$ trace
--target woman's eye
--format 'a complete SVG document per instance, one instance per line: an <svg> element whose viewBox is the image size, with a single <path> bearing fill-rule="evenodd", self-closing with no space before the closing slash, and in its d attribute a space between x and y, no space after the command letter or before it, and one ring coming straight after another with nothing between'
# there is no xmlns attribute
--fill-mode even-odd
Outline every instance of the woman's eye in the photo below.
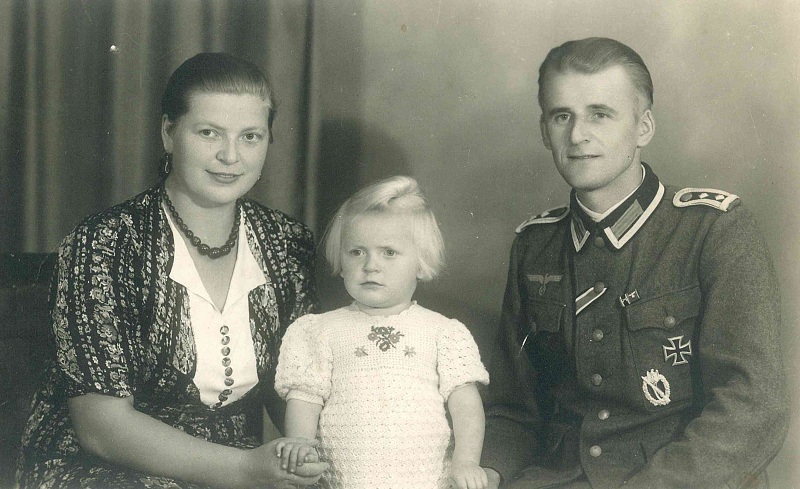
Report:
<svg viewBox="0 0 800 489"><path fill-rule="evenodd" d="M363 251L359 249L353 249L348 252L349 255L354 256L361 256L363 255Z"/></svg>

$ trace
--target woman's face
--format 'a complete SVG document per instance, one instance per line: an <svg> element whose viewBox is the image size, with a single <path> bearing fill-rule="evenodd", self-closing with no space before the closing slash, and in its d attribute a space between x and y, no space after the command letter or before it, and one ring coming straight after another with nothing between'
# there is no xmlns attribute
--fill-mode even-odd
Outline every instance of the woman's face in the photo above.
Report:
<svg viewBox="0 0 800 489"><path fill-rule="evenodd" d="M197 206L212 207L231 204L244 195L257 181L263 168L269 144L268 119L268 107L266 102L256 95L200 92L190 95L188 112L171 122L165 115L162 121L162 135L165 151L172 154L172 167L167 179L170 191L176 194L177 199L188 199Z"/></svg>

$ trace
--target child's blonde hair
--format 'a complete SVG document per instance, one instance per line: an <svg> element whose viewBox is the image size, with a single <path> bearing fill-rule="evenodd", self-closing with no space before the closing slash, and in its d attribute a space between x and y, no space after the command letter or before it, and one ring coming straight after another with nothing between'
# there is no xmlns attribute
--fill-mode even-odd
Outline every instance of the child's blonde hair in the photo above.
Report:
<svg viewBox="0 0 800 489"><path fill-rule="evenodd" d="M419 263L419 279L425 281L431 280L439 274L444 264L444 244L440 230L430 206L415 179L407 176L393 176L369 185L359 191L342 204L326 230L323 240L325 256L335 276L341 274L341 252L344 227L355 217L364 214L398 213L410 213L414 219L414 242L418 249Z"/></svg>

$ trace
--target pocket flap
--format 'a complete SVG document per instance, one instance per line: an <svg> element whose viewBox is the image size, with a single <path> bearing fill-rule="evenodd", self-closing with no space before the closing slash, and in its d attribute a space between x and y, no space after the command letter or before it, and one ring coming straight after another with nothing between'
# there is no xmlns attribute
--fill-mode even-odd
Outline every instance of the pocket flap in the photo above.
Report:
<svg viewBox="0 0 800 489"><path fill-rule="evenodd" d="M696 317L699 312L702 300L699 283L687 288L648 299L638 301L625 308L627 319L628 330L634 331L647 328L666 329L672 329L685 320Z"/></svg>
<svg viewBox="0 0 800 489"><path fill-rule="evenodd" d="M560 331L560 325L563 314L565 314L566 306L552 301L532 299L529 303L529 315L531 322L532 329L535 331L544 331L554 333Z"/></svg>

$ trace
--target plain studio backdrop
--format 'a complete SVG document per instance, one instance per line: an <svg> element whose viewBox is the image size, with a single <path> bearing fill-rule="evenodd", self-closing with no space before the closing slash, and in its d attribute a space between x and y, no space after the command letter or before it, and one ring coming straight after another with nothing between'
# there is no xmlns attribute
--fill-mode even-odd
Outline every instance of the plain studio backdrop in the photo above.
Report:
<svg viewBox="0 0 800 489"><path fill-rule="evenodd" d="M484 354L498 320L514 228L531 215L567 203L568 191L540 140L536 99L538 66L550 48L567 40L592 36L613 37L633 47L645 59L654 79L656 134L642 156L665 182L675 185L723 189L738 194L754 213L769 244L779 276L783 300L783 344L787 376L794 390L793 425L783 449L770 467L771 484L777 488L800 487L798 405L800 237L798 182L800 175L800 34L800 4L786 0L745 1L503 0L172 1L0 1L0 124L0 251L51 251L81 217L132 196L155 182L155 166L160 155L158 97L169 73L183 60L201 50L227 50L266 65L281 102L265 177L252 195L305 221L319 234L337 205L356 188L387 175L406 174L417 177L432 202L447 243L448 267L444 277L421 288L418 299L423 305L461 319L471 328ZM331 279L320 265L320 289L326 309L346 302L338 279Z"/></svg>

